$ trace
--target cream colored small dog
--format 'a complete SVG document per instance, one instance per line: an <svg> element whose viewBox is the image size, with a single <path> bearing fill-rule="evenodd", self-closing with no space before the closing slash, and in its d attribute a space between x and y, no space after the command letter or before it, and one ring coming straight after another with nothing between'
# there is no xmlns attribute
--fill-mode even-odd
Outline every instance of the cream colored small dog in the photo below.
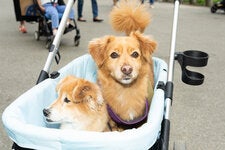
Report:
<svg viewBox="0 0 225 150"><path fill-rule="evenodd" d="M92 40L89 44L89 52L96 63L98 67L98 80L103 94L103 98L106 100L108 112L111 119L110 124L113 130L121 130L129 128L137 127L143 124L146 120L150 103L153 95L154 78L153 71L153 66L152 55L156 48L156 42L150 37L143 34L142 33L150 21L150 16L141 4L128 1L124 1L120 0L110 14L112 27L118 31L124 31L128 36L115 36L111 35Z"/></svg>
<svg viewBox="0 0 225 150"><path fill-rule="evenodd" d="M56 122L61 123L60 129L64 129L86 130L89 131L104 131L108 130L108 117L105 103L102 97L99 87L95 84L83 79L77 78L73 76L67 76L59 82L56 89L58 93L58 97L48 108L43 110L43 114L48 122Z"/></svg>

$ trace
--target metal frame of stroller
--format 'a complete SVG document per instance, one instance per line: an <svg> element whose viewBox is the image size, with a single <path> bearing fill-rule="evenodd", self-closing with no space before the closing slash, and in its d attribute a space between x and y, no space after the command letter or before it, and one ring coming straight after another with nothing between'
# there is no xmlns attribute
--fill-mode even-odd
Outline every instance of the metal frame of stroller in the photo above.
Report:
<svg viewBox="0 0 225 150"><path fill-rule="evenodd" d="M162 83L158 83L158 88L164 89L165 93L165 108L163 120L161 124L161 132L159 137L155 143L151 148L148 149L153 150L168 150L169 146L170 124L169 116L171 104L172 104L173 90L173 72L174 62L176 59L179 63L181 67L182 71L182 81L185 83L192 85L199 85L203 83L204 79L204 75L203 75L199 73L188 70L187 70L186 66L202 67L207 65L208 59L208 54L200 51L194 50L190 50L182 52L175 52L176 34L177 30L178 10L180 1L176 0L175 0L174 15L172 34L171 47L169 63L169 68L168 73L167 80L166 84ZM59 31L56 36L51 46L49 54L45 65L43 69L40 73L39 77L37 81L37 84L48 78L49 78L49 72L52 60L54 58L58 51L58 47L60 39L63 33L65 26L65 19L67 18L73 2L73 0L69 0L68 5L62 19L62 22L59 27ZM22 148L17 145L18 144L14 143L13 148L17 150L26 150L26 148ZM53 76L57 76L57 73L53 73L52 77Z"/></svg>
<svg viewBox="0 0 225 150"><path fill-rule="evenodd" d="M34 36L37 41L39 40L41 36L45 36L46 38L46 48L49 49L53 41L53 36L51 24L51 20L46 17L44 13L45 12L42 12L39 5L38 4L37 0L33 0L33 2L36 8L37 12L40 17L39 16L37 20L38 24L38 30L36 31L35 32ZM74 18L73 21L73 25L70 24L69 27L66 27L63 33L64 34L65 34L71 31L75 30L76 34L74 37L74 45L77 46L79 45L80 39L80 31ZM58 4L61 5L65 5L64 1L62 0L58 0ZM61 19L60 17L60 21L61 23Z"/></svg>

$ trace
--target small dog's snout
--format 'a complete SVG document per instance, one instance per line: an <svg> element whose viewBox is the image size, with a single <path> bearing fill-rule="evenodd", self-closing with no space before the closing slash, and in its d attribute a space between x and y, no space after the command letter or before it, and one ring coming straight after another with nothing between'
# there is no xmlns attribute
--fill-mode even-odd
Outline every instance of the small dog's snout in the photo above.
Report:
<svg viewBox="0 0 225 150"><path fill-rule="evenodd" d="M51 112L47 109L43 109L43 113L45 117L48 117L50 113Z"/></svg>
<svg viewBox="0 0 225 150"><path fill-rule="evenodd" d="M125 74L128 75L132 73L133 69L132 67L128 65L125 65L121 67L121 71Z"/></svg>

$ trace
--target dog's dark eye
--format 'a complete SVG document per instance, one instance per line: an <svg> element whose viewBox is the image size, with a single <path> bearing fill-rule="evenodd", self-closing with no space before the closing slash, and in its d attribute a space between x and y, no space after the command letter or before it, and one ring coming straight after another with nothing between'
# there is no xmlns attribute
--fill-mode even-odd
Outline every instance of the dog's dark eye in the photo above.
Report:
<svg viewBox="0 0 225 150"><path fill-rule="evenodd" d="M65 103L69 103L71 101L66 97L65 96L64 101Z"/></svg>
<svg viewBox="0 0 225 150"><path fill-rule="evenodd" d="M138 52L134 52L130 55L134 58L137 58L139 56Z"/></svg>
<svg viewBox="0 0 225 150"><path fill-rule="evenodd" d="M110 57L114 59L114 58L118 58L119 56L116 52L112 52L114 53L111 53Z"/></svg>

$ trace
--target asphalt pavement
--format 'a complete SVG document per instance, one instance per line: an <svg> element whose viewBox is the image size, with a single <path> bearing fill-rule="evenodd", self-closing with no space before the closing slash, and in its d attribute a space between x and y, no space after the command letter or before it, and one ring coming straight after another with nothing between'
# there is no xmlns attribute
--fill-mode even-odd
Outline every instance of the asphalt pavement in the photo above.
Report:
<svg viewBox="0 0 225 150"><path fill-rule="evenodd" d="M225 146L225 102L224 98L225 94L225 84L224 79L225 71L224 67L225 49L225 13L221 11L215 14L212 14L209 7L204 7L192 6L181 4L179 8L179 14L176 47L176 51L181 52L187 50L200 50L209 54L209 59L207 67L198 68L190 67L190 69L198 71L205 75L205 80L203 84L199 86L192 86L182 83L181 78L181 70L177 61L174 65L174 88L173 101L170 114L171 123L170 140L170 150L174 142L178 141L185 142L188 150L223 150ZM0 22L0 112L1 114L8 105L18 97L35 85L39 74L44 65L48 55L48 51L45 47L45 39L44 37L37 41L34 38L34 33L37 29L37 23L26 23L28 33L23 34L18 31L19 22L16 22L13 5L13 1L2 0L0 12L1 17ZM88 42L94 38L101 37L107 35L122 35L113 31L109 23L109 13L112 8L113 1L98 0L99 10L99 18L103 18L105 22L99 23L92 22L91 4L90 1L85 1L83 14L87 22L78 22L81 34L80 45L75 47L73 41L76 32L70 32L62 37L60 46L61 60L58 66L54 61L51 67L52 71L57 70L64 66L77 57L82 55L88 52ZM168 63L170 52L170 48L174 7L173 3L155 2L154 9L149 8L149 12L153 15L151 23L146 30L144 34L152 35L158 43L158 47L154 56L163 59ZM11 148L12 142L7 135L1 121L0 126L0 150L6 150ZM73 9L77 10L76 3Z"/></svg>

